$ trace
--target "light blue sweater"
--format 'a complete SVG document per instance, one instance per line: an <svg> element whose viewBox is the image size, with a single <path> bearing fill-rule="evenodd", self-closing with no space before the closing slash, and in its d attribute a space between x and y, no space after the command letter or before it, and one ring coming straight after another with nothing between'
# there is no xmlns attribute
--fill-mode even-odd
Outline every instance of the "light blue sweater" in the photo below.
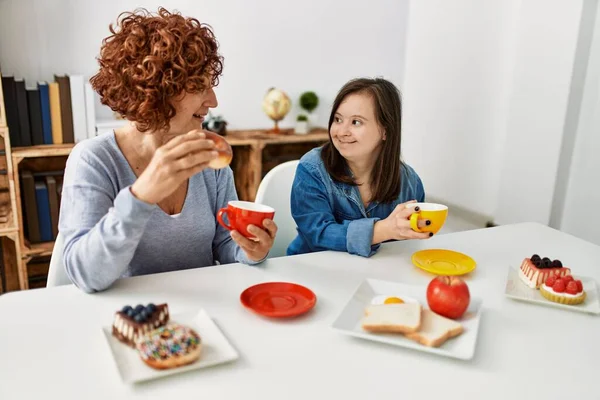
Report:
<svg viewBox="0 0 600 400"><path fill-rule="evenodd" d="M206 169L190 179L187 195L181 214L170 216L157 206L140 201L130 192L130 186L136 181L136 176L116 143L113 131L78 143L68 158L64 178L58 230L64 238L63 258L67 275L76 286L87 292L103 291L119 278L215 265L217 260L220 264L239 262L254 264L230 237L229 232L218 224L215 217L219 209L226 206L228 201L237 199L231 168L218 170Z"/></svg>

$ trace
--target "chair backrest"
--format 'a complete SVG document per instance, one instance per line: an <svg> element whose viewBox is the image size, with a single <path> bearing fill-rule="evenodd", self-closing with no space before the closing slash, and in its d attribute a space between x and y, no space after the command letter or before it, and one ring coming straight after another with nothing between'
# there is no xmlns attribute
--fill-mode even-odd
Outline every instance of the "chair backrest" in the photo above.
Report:
<svg viewBox="0 0 600 400"><path fill-rule="evenodd" d="M63 262L63 248L64 244L62 235L59 232L56 238L54 246L51 257L47 280L47 284L46 287L52 287L71 284L69 277L67 276Z"/></svg>
<svg viewBox="0 0 600 400"><path fill-rule="evenodd" d="M260 183L254 202L268 205L276 210L274 220L278 227L278 231L275 240L274 244L269 254L269 258L285 256L287 248L291 242L297 235L296 224L291 214L290 204L291 190L296 170L299 160L293 160L278 165L269 171Z"/></svg>

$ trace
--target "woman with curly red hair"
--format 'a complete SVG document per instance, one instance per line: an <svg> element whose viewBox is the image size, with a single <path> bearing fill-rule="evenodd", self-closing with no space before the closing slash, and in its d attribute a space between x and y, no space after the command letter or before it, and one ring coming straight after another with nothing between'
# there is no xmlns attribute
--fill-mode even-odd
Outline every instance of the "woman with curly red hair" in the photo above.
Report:
<svg viewBox="0 0 600 400"><path fill-rule="evenodd" d="M249 228L259 241L251 241L234 231L230 233L215 221L218 210L237 198L231 168L211 169L207 164L217 156L214 142L207 139L201 129L204 116L218 104L213 88L218 84L223 65L213 31L193 18L187 18L160 8L156 15L143 9L121 14L116 26L110 25L111 35L103 41L99 58L100 70L90 81L104 103L130 122L124 127L76 144L68 159L64 178L59 225L59 231L64 238L63 261L67 274L75 285L87 292L106 290L117 278L236 262L255 264L263 261L272 247L277 228L273 221L267 219L262 227Z"/></svg>

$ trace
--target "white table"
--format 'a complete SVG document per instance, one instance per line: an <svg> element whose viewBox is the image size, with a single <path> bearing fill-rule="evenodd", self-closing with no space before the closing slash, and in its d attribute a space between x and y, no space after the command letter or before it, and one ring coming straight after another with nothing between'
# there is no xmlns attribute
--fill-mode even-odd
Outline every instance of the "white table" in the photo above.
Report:
<svg viewBox="0 0 600 400"><path fill-rule="evenodd" d="M18 292L0 296L0 400L57 398L64 399L172 399L179 394L181 398L226 399L451 399L585 399L600 398L600 317L511 300L503 296L508 265L517 266L523 258L534 253L560 259L577 274L590 276L600 283L600 247L537 224L520 224L437 236L428 240L385 244L377 255L368 259L341 253L327 252L270 260L257 268L236 264L120 280L106 292L88 295L71 286ZM412 266L410 256L417 248L451 248L471 255L478 263L478 269L467 279L472 295L483 298L483 312L475 358L470 361L461 361L346 336L331 329L330 325L364 278L376 278L426 286L432 276ZM135 385L123 384L100 327L111 323L115 311L126 304L168 302L172 313L205 308L241 355L235 362ZM246 310L239 302L239 293L252 284L276 280L293 281L311 288L318 297L317 305L309 314L294 320L267 320Z"/></svg>

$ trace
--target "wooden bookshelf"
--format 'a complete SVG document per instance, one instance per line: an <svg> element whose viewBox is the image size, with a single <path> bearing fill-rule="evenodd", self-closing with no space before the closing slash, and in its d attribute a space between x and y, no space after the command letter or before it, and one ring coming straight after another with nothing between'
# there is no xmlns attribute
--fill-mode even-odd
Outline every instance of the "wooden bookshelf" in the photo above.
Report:
<svg viewBox="0 0 600 400"><path fill-rule="evenodd" d="M29 288L29 278L28 263L39 258L51 256L55 242L30 243L24 234L23 212L21 202L20 171L27 170L38 172L64 169L69 155L75 144L46 145L25 147L16 147L11 150L8 142L6 157L10 167L7 174L12 197L11 207L13 225L3 226L0 222L0 237L4 231L14 243L15 250L5 251L5 261L8 256L11 270L10 277L13 290L25 290ZM283 130L278 134L273 134L265 130L242 130L228 131L225 137L235 151L231 167L234 173L238 197L242 200L254 201L257 190L263 176L272 168L279 163L298 158L307 151L326 142L329 136L326 129L315 129L305 135L296 135L290 130ZM8 140L8 130L0 128L0 134ZM15 289L15 276L18 276L18 288Z"/></svg>
<svg viewBox="0 0 600 400"><path fill-rule="evenodd" d="M7 291L18 290L27 286L27 276L19 266L19 262L22 248L19 234L19 230L17 206L20 202L16 194L16 186L14 183L14 175L9 131L6 125L6 119L0 118L0 245L2 246L3 260L3 270L0 276L0 293ZM0 111L4 117L3 101L0 101Z"/></svg>
<svg viewBox="0 0 600 400"><path fill-rule="evenodd" d="M1 79L1 73L0 76L0 127L2 127L6 128L7 126L7 122L6 118L4 101L3 86Z"/></svg>
<svg viewBox="0 0 600 400"><path fill-rule="evenodd" d="M39 172L55 170L64 170L68 156L75 144L58 144L56 145L44 145L24 147L15 147L12 152L12 161L15 186L15 191L17 199L21 199L20 171L27 170L35 172ZM19 274L27 277L21 283L21 290L29 289L29 278L28 263L37 257L51 256L54 245L54 241L43 242L39 243L32 243L25 237L22 204L19 200L16 205L19 229L18 233L19 241L21 245L19 261L17 261Z"/></svg>
<svg viewBox="0 0 600 400"><path fill-rule="evenodd" d="M57 145L42 145L26 147L16 147L12 150L14 159L18 159L21 160L27 158L41 157L64 156L68 156L75 144L59 144Z"/></svg>
<svg viewBox="0 0 600 400"><path fill-rule="evenodd" d="M9 233L18 230L17 220L15 216L16 202L15 188L13 178L13 169L11 157L11 150L9 132L7 127L0 127L0 232Z"/></svg>
<svg viewBox="0 0 600 400"><path fill-rule="evenodd" d="M54 245L54 241L49 242L45 242L33 244L29 244L24 247L23 256L29 258L47 256L51 255L53 250Z"/></svg>
<svg viewBox="0 0 600 400"><path fill-rule="evenodd" d="M3 253L2 265L0 265L0 293L3 293L7 288L7 264L5 260L8 247L10 244L4 247L4 240L0 238L0 243L2 247ZM0 74L0 130L2 130L2 137L8 137L8 131L5 112L3 90L3 86ZM10 186L8 182L13 174L9 174L7 167L5 176L8 178L5 182L0 182L0 189L4 191L8 190L10 196ZM13 233L12 228L5 226L0 228L0 237L2 238ZM10 145L7 146L5 141L1 140L4 145L3 155L5 161L11 157L6 157L6 148L10 149ZM8 224L8 218L4 217L2 219L6 218L7 220L1 224Z"/></svg>

